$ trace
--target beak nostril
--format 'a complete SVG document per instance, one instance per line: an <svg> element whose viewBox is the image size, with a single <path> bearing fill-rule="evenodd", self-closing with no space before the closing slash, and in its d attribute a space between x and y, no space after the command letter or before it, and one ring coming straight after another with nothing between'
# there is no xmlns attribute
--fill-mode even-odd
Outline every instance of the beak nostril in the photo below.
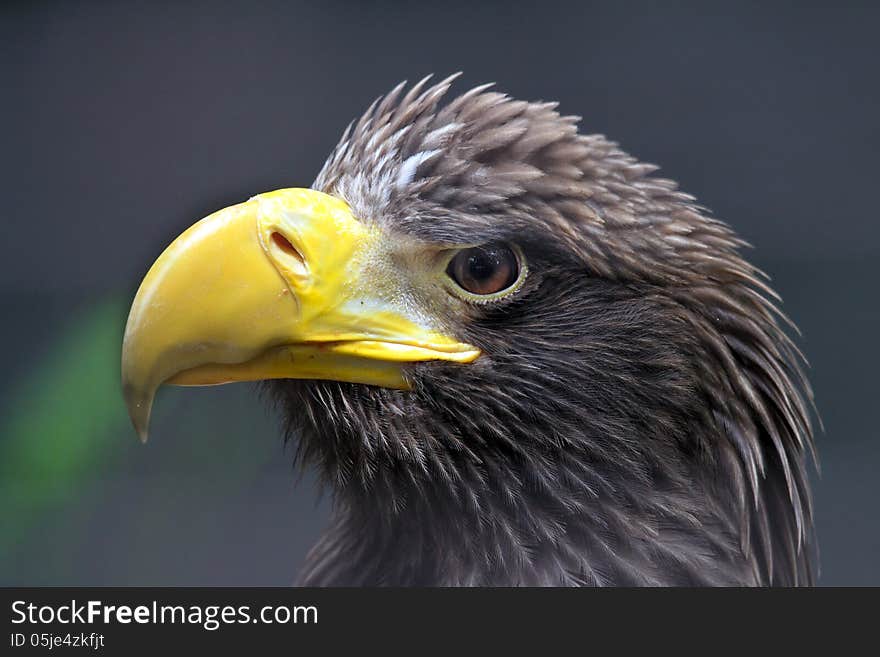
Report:
<svg viewBox="0 0 880 657"><path fill-rule="evenodd" d="M272 232L271 237L272 243L281 251L296 261L297 266L304 274L307 268L305 261L302 255L299 251L285 236L278 232Z"/></svg>

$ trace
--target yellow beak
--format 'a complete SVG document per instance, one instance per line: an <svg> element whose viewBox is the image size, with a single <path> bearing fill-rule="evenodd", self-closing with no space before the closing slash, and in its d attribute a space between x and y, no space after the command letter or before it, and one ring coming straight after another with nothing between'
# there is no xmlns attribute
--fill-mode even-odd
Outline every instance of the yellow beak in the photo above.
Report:
<svg viewBox="0 0 880 657"><path fill-rule="evenodd" d="M145 441L155 392L161 384L210 385L238 381L284 378L335 380L403 389L409 387L402 368L407 363L431 360L470 362L479 357L479 350L443 334L402 293L401 276L383 248L381 231L354 218L347 204L337 198L308 189L286 189L263 194L210 215L184 232L157 259L140 286L129 314L122 349L122 385L132 423Z"/></svg>

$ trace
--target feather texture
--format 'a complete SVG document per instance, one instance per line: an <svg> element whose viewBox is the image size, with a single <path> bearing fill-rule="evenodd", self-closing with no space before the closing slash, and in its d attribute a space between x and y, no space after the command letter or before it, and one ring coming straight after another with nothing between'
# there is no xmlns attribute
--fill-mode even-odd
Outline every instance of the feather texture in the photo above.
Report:
<svg viewBox="0 0 880 657"><path fill-rule="evenodd" d="M815 543L807 468L813 444L813 398L797 347L783 329L787 321L765 276L740 255L746 243L726 224L709 216L689 195L601 135L580 135L577 117L559 115L555 104L516 101L483 85L446 102L453 76L431 86L426 78L408 90L400 84L348 128L313 185L346 200L362 220L381 224L404 244L470 244L500 240L516 242L529 257L530 274L522 290L502 303L461 309L444 317L458 335L483 349L485 356L466 368L428 363L411 368L411 393L329 382L276 382L269 384L287 417L289 434L298 436L299 458L317 464L335 495L334 521L307 561L302 580L305 584L578 585L805 585L815 581Z"/></svg>

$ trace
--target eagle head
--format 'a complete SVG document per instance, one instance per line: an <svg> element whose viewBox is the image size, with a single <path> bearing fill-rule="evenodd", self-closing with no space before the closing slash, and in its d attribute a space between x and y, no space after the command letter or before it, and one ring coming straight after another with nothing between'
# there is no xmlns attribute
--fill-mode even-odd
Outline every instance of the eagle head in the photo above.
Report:
<svg viewBox="0 0 880 657"><path fill-rule="evenodd" d="M398 85L348 128L310 188L271 191L209 216L177 238L150 269L132 306L123 347L123 386L134 423L144 437L153 396L160 383L199 385L262 379L281 411L301 461L316 466L334 494L331 525L308 557L301 580L306 584L527 585L596 584L809 584L814 578L814 544L805 454L812 447L811 394L798 351L781 326L782 316L761 273L739 254L745 243L725 224L710 217L685 193L600 135L579 135L576 117L559 115L555 103L521 102L483 86L445 101L452 77L437 84Z"/></svg>

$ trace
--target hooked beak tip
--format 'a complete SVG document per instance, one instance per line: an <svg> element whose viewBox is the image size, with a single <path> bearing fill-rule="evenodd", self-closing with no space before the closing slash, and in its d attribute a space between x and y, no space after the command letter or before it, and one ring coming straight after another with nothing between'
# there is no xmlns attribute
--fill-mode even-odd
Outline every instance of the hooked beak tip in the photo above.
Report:
<svg viewBox="0 0 880 657"><path fill-rule="evenodd" d="M125 399L131 421L134 428L137 433L141 443L146 443L148 438L149 424L154 394L148 391L136 391L131 384L123 384L123 390Z"/></svg>

